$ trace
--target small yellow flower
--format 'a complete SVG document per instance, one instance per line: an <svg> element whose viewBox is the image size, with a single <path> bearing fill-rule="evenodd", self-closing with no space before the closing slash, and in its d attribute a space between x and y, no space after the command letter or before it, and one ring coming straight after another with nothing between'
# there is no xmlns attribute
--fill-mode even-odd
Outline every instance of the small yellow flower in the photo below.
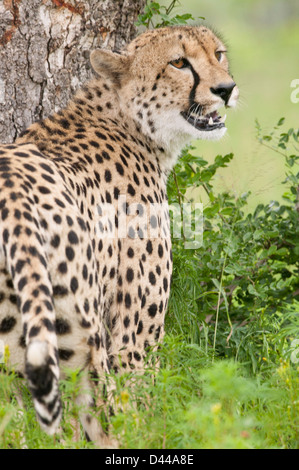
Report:
<svg viewBox="0 0 299 470"><path fill-rule="evenodd" d="M223 405L219 402L211 406L211 410L213 414L218 414L221 410L222 406Z"/></svg>
<svg viewBox="0 0 299 470"><path fill-rule="evenodd" d="M289 368L289 364L285 361L281 361L281 364L277 370L278 374L282 377L283 376L287 373Z"/></svg>
<svg viewBox="0 0 299 470"><path fill-rule="evenodd" d="M125 390L121 392L121 400L122 404L127 404L129 400L129 394L127 390Z"/></svg>
<svg viewBox="0 0 299 470"><path fill-rule="evenodd" d="M9 346L7 345L5 345L4 350L4 361L5 365L8 365L10 357L10 353Z"/></svg>

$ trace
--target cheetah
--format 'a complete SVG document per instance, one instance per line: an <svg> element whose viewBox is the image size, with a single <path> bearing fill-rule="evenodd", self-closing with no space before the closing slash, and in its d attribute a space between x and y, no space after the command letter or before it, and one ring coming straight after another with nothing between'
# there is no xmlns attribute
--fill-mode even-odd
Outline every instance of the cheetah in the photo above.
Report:
<svg viewBox="0 0 299 470"><path fill-rule="evenodd" d="M192 139L219 139L226 133L225 118L218 114L219 107L234 107L238 99L238 89L230 74L225 45L213 32L204 26L175 26L145 32L134 40L121 53L104 50L91 51L90 62L97 76L77 92L66 108L31 126L12 144L0 146L0 339L9 347L11 363L27 378L38 420L43 430L50 434L57 432L62 412L59 390L60 371L66 367L86 371L85 379L87 388L90 375L100 377L111 371L142 370L147 351L163 339L164 319L170 291L172 266L170 226L166 191L167 177L178 159L181 149ZM105 434L95 418L85 414L80 419L88 438L101 446L105 440ZM90 395L82 394L81 403L92 406Z"/></svg>

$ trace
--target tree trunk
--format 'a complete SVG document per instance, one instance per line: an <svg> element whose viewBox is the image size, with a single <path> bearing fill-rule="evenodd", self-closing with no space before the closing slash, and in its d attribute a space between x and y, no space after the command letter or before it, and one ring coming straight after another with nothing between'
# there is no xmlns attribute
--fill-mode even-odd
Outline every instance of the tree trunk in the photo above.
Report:
<svg viewBox="0 0 299 470"><path fill-rule="evenodd" d="M89 55L90 50L102 47L113 49L120 49L136 35L135 22L139 13L143 10L146 0L0 0L0 142L11 143L26 128L33 122L42 119L66 105L74 91L92 76Z"/></svg>

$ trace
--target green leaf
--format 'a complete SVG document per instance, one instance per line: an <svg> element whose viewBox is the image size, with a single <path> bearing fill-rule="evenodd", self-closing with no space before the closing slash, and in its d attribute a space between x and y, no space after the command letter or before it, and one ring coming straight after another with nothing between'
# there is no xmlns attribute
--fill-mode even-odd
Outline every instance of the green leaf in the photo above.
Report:
<svg viewBox="0 0 299 470"><path fill-rule="evenodd" d="M249 284L247 288L248 292L252 295L259 297L259 293L256 290L252 284Z"/></svg>
<svg viewBox="0 0 299 470"><path fill-rule="evenodd" d="M285 118L284 117L280 118L280 119L277 124L277 126L280 126L284 124L285 120Z"/></svg>
<svg viewBox="0 0 299 470"><path fill-rule="evenodd" d="M259 229L255 231L253 235L254 240L258 240L262 238L263 238L264 234L264 231L261 229Z"/></svg>

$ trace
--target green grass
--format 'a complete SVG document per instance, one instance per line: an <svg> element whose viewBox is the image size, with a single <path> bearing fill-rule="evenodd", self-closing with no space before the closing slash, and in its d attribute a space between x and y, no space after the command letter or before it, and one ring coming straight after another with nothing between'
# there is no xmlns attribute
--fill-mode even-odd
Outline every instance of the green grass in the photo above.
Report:
<svg viewBox="0 0 299 470"><path fill-rule="evenodd" d="M282 361L269 371L265 370L262 374L254 378L248 374L243 366L231 360L218 360L214 362L204 349L195 344L188 344L183 338L168 336L160 350L161 368L156 374L154 385L150 371L140 382L133 374L125 376L126 382L119 379L116 383L115 401L121 405L122 411L117 413L111 418L110 430L118 440L121 448L138 449L150 448L155 449L205 449L230 448L234 449L285 448L298 448L299 413L298 369L294 368L289 361ZM32 407L21 413L11 394L12 386L12 376L2 375L0 381L0 448L87 448L93 446L84 440L83 434L76 435L70 420L77 413L74 409L72 398L79 383L73 380L68 381L68 390L63 392L65 411L62 425L63 429L55 438L48 436L41 431L37 425ZM29 407L30 401L25 390L25 400Z"/></svg>

